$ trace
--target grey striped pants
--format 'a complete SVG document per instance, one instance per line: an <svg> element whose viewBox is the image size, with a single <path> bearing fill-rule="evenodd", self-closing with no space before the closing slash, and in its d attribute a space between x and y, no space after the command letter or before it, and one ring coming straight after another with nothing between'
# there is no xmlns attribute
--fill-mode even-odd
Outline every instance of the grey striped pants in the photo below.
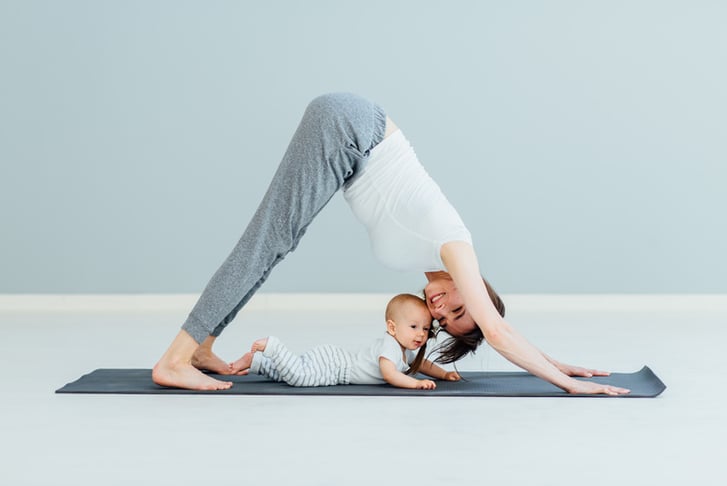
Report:
<svg viewBox="0 0 727 486"><path fill-rule="evenodd" d="M286 383L291 386L300 387L330 386L350 383L350 374L353 358L350 353L339 347L331 345L318 346L299 356L292 353L274 336L269 336L265 352L255 352L249 372L265 376L272 380Z"/></svg>
<svg viewBox="0 0 727 486"><path fill-rule="evenodd" d="M188 333L200 344L210 335L218 336L264 282L275 265L295 249L310 223L340 188L351 183L370 152L385 137L386 115L380 107L365 99L351 94L337 93L320 96L309 104L267 191L255 214L237 244L207 285L182 327Z"/></svg>

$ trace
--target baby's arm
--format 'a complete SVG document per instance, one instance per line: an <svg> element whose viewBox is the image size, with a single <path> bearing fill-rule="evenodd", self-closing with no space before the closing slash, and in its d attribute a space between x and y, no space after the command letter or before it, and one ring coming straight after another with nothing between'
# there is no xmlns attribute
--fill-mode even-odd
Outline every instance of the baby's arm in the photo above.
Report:
<svg viewBox="0 0 727 486"><path fill-rule="evenodd" d="M394 386L402 388L421 389L432 389L436 388L436 384L430 380L419 380L405 374L396 369L395 364L387 358L379 357L379 366L382 376L386 382Z"/></svg>
<svg viewBox="0 0 727 486"><path fill-rule="evenodd" d="M418 371L426 375L437 379L449 381L457 381L461 378L459 374L455 371L447 371L432 362L428 360L424 360L420 366Z"/></svg>

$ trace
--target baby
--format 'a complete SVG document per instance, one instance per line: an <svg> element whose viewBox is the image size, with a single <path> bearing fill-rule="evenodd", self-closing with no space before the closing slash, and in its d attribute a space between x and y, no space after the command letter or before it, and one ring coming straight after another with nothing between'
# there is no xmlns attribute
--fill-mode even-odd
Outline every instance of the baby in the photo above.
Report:
<svg viewBox="0 0 727 486"><path fill-rule="evenodd" d="M274 335L255 341L250 351L237 361L229 365L231 373L246 374L250 371L293 386L328 386L342 384L380 384L387 383L400 388L427 389L437 388L435 382L428 379L416 379L413 375L418 372L436 379L454 381L460 380L459 374L453 371L447 371L424 358L428 338L432 336L432 318L423 299L411 294L399 294L390 300L386 309L386 334L354 354L336 346L326 345L319 346L300 356L293 355Z"/></svg>

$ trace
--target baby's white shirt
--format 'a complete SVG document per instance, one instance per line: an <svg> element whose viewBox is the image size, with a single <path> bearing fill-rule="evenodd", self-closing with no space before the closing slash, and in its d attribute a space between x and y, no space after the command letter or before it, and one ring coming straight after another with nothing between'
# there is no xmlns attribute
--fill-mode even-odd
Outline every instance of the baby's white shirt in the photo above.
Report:
<svg viewBox="0 0 727 486"><path fill-rule="evenodd" d="M378 339L361 349L353 356L353 360L350 379L350 384L381 384L386 383L381 373L379 363L379 358L383 357L391 361L395 366L397 370L403 373L409 369L409 365L414 359L416 355L413 351L407 350L403 352L401 346L394 337L387 333L383 337Z"/></svg>

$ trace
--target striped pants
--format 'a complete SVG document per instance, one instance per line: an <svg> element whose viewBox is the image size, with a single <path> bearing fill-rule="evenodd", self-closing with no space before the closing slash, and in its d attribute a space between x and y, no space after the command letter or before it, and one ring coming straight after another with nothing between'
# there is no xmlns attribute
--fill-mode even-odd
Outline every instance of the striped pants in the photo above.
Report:
<svg viewBox="0 0 727 486"><path fill-rule="evenodd" d="M269 336L265 351L255 353L250 368L250 372L265 376L272 380L286 383L291 386L302 387L327 386L350 383L350 372L353 358L350 353L339 347L330 345L319 346L299 356L292 353L274 336Z"/></svg>

